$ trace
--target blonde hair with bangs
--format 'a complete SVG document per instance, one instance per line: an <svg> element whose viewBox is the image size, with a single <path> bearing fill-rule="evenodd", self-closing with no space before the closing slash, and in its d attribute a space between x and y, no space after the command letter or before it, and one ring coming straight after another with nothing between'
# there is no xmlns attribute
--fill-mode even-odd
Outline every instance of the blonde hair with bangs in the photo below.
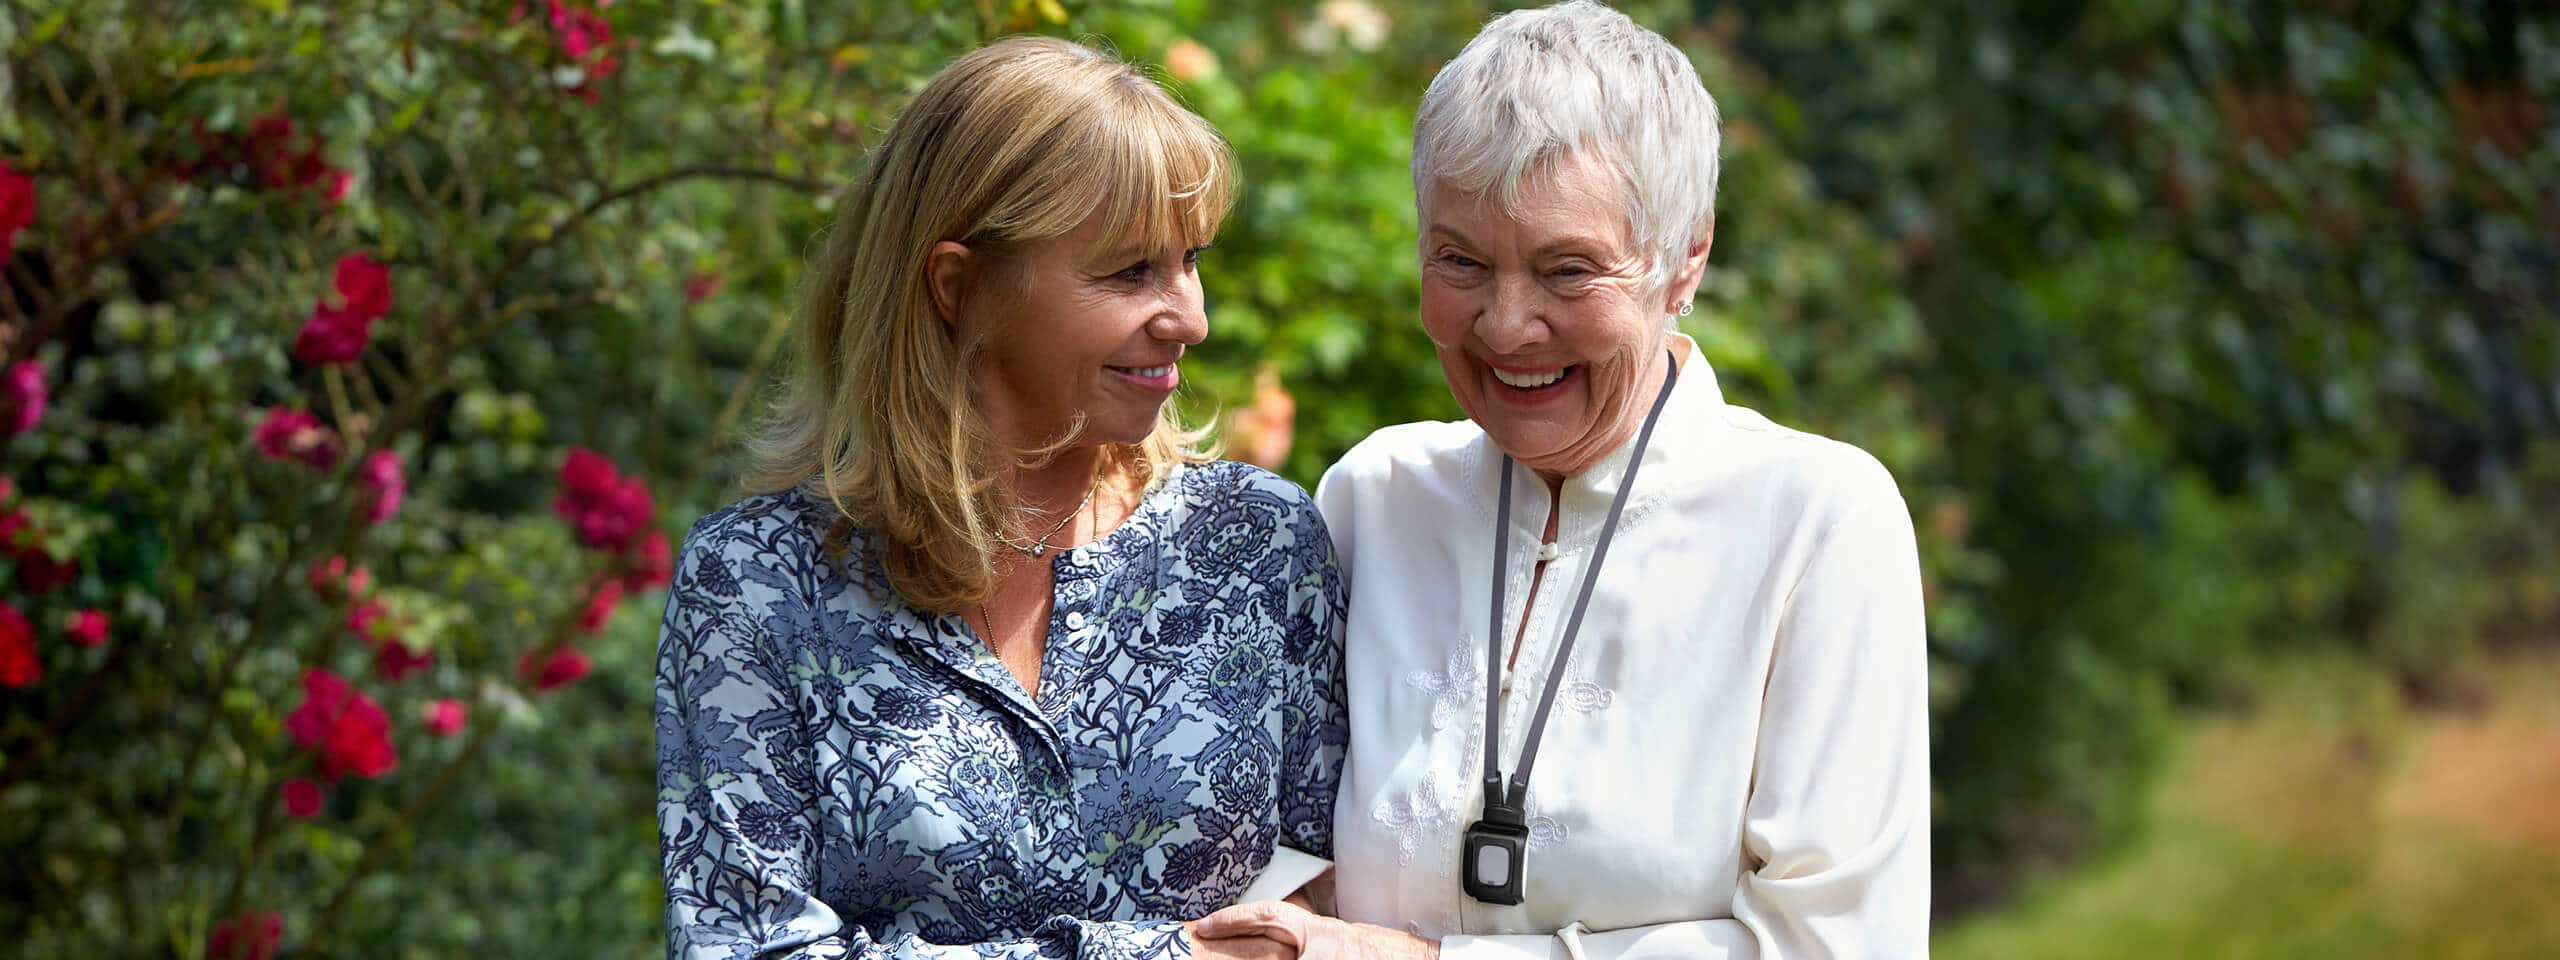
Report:
<svg viewBox="0 0 2560 960"><path fill-rule="evenodd" d="M1002 538L1022 535L1022 510L1007 480L1011 468L1040 460L1075 442L1073 433L1028 452L1004 445L976 406L970 373L984 338L943 320L925 278L928 254L938 241L956 241L999 259L1100 216L1105 245L1139 239L1149 251L1206 244L1232 204L1236 164L1221 135L1135 68L1103 52L1052 37L1016 37L990 44L944 67L897 119L844 199L821 251L806 275L796 322L796 362L768 419L749 443L748 488L762 494L802 487L842 512L827 540L840 551L856 526L872 535L891 585L907 603L931 611L960 610L991 599ZM1142 493L1181 464L1208 459L1199 432L1184 427L1168 405L1145 441L1106 448L1102 479Z"/></svg>

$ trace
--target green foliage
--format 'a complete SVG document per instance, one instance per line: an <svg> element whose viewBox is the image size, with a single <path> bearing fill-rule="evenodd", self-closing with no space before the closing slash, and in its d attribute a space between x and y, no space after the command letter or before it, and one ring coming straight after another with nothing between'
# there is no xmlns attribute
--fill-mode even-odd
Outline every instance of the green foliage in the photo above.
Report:
<svg viewBox="0 0 2560 960"><path fill-rule="evenodd" d="M1265 369L1299 398L1287 475L1305 484L1376 426L1457 415L1418 324L1409 124L1422 87L1488 14L1482 7L1157 0L816 5L798 0L612 4L610 67L571 46L547 3L22 1L0 16L0 160L36 176L39 211L6 264L5 357L44 365L54 409L0 451L46 549L81 562L76 580L45 595L0 594L38 622L44 681L0 694L0 844L32 865L0 880L0 933L32 953L200 955L211 924L243 907L282 910L288 948L396 956L648 952L659 935L648 680L656 597L629 598L586 650L594 675L561 691L534 692L514 665L577 631L592 579L614 566L550 512L563 447L594 447L651 485L664 534L733 498L734 439L778 365L793 283L838 191L904 100L953 55L1009 30L1089 37L1149 65L1236 145L1245 189L1204 270L1213 335L1186 366L1185 407L1203 423L1248 404ZM2554 25L2510 10L2421 3L2300 11L2221 4L1997 5L1654 3L1626 7L1688 49L1728 118L1715 251L1689 331L1735 401L1872 450L1896 472L1918 523L1929 589L1944 903L1997 897L2020 865L2057 863L2133 832L2173 706L2228 694L2228 662L2247 647L2333 640L2415 670L2451 636L2538 637L2560 617L2560 534L2526 521L2560 508L2559 400ZM403 758L393 774L335 785L318 819L279 817L275 786L307 763L281 730L307 666L330 665L385 702ZM289 350L341 255L361 249L390 268L395 303L354 365L315 367ZM372 676L346 601L305 587L308 566L337 553L370 567L401 634L436 656L429 673L396 685ZM353 184L342 199L266 183L255 158L199 163L280 114ZM327 472L261 456L250 435L262 407L309 409L350 447ZM401 451L409 498L387 524L355 523L362 453ZM452 741L420 733L418 711L444 696L471 705L471 733ZM103 649L63 644L60 617L93 606L117 623Z"/></svg>

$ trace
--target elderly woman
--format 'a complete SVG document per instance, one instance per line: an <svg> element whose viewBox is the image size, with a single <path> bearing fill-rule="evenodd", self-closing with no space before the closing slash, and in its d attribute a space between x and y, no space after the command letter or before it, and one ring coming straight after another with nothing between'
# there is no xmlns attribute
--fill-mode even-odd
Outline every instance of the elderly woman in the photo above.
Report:
<svg viewBox="0 0 2560 960"><path fill-rule="evenodd" d="M1204 933L1262 933L1319 953L1520 958L1910 956L1926 953L1929 796L1923 619L1913 529L1892 477L1860 449L1784 427L1724 399L1697 345L1671 330L1701 281L1712 235L1718 144L1716 107L1679 50L1605 6L1578 1L1495 19L1432 83L1418 113L1413 168L1421 215L1421 317L1466 422L1414 424L1379 430L1331 469L1317 495L1351 586L1348 675L1354 736L1335 828L1339 922L1275 903L1245 905L1210 919Z"/></svg>
<svg viewBox="0 0 2560 960"><path fill-rule="evenodd" d="M758 448L757 494L699 521L686 539L665 616L656 673L659 803L670 957L1230 957L1287 955L1261 938L1194 944L1183 922L1235 901L1259 878L1275 894L1323 869L1346 730L1339 667L1343 593L1322 519L1301 489L1250 466L1205 461L1166 409L1184 352L1206 335L1196 259L1228 207L1234 163L1219 136L1128 65L1062 40L1002 41L951 63L901 115L852 189L807 283L797 373Z"/></svg>

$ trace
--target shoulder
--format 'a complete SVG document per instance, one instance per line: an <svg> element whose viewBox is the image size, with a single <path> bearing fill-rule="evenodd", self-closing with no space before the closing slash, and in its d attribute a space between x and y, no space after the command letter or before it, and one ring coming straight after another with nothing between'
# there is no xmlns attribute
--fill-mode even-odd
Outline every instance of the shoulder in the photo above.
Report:
<svg viewBox="0 0 2560 960"><path fill-rule="evenodd" d="M1737 473L1731 478L1768 493L1771 510L1821 532L1844 522L1909 526L1908 510L1896 479L1880 459L1854 444L1776 423L1751 408L1728 404L1723 408L1715 439L1720 459Z"/></svg>
<svg viewBox="0 0 2560 960"><path fill-rule="evenodd" d="M1342 483L1361 488L1419 474L1440 474L1450 470L1482 435L1481 429L1468 420L1451 421L1422 421L1379 428L1351 449L1327 471L1321 485L1330 488Z"/></svg>
<svg viewBox="0 0 2560 960"><path fill-rule="evenodd" d="M1203 508L1214 510L1223 504L1241 503L1292 510L1313 510L1313 499L1297 484L1266 469L1238 461L1216 460L1187 465L1166 480L1172 494L1195 512Z"/></svg>
<svg viewBox="0 0 2560 960"><path fill-rule="evenodd" d="M805 570L822 562L824 537L836 514L832 506L798 489L747 497L702 517L690 526L677 557L673 593L704 594L732 600L757 584L778 585L810 582Z"/></svg>
<svg viewBox="0 0 2560 960"><path fill-rule="evenodd" d="M1234 461L1210 461L1186 466L1166 481L1172 501L1167 508L1179 546L1197 548L1213 542L1221 549L1251 545L1297 553L1324 550L1329 539L1313 498L1298 484L1258 466Z"/></svg>

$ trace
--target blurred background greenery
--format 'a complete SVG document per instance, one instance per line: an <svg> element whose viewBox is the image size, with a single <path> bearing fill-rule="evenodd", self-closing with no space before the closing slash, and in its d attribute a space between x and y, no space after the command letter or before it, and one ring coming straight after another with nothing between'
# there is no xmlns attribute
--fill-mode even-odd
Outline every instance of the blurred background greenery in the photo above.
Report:
<svg viewBox="0 0 2560 960"><path fill-rule="evenodd" d="M656 529L672 533L733 497L734 436L775 367L792 283L833 198L906 97L949 57L1007 31L1085 37L1146 64L1231 138L1247 169L1241 202L1203 268L1214 333L1187 368L1186 408L1302 484L1377 425L1457 415L1416 325L1409 122L1423 85L1495 9L1485 4L1146 0L555 2L12 0L0 20L0 161L34 188L9 260L0 350L40 372L48 408L0 449L25 526L0 597L26 617L43 676L0 694L0 955L198 956L237 917L273 911L286 954L410 957L653 954L659 934L649 703L657 595L594 603L603 564L550 509L565 449L599 449L654 492ZM2560 16L2519 2L2120 0L2090 4L1638 1L1625 9L1689 50L1728 119L1718 242L1697 315L1686 320L1736 401L1873 450L1899 477L1919 529L1930 595L1940 954L1951 956L2531 956L2560 952L2560 503ZM337 783L317 816L279 816L278 785L304 769L282 728L309 665L342 671L386 705L403 764L380 779ZM400 451L408 501L379 525L346 519L374 481L260 457L252 425L268 406L312 410L349 451ZM291 345L344 252L386 263L396 296L358 363L298 362ZM341 553L368 567L408 643L434 657L418 677L374 677L344 621L351 598L302 588L308 565ZM571 637L594 672L562 688L514 665ZM470 734L439 739L415 718L442 698L470 707ZM66 640L68 616L95 608L115 626L103 645Z"/></svg>

